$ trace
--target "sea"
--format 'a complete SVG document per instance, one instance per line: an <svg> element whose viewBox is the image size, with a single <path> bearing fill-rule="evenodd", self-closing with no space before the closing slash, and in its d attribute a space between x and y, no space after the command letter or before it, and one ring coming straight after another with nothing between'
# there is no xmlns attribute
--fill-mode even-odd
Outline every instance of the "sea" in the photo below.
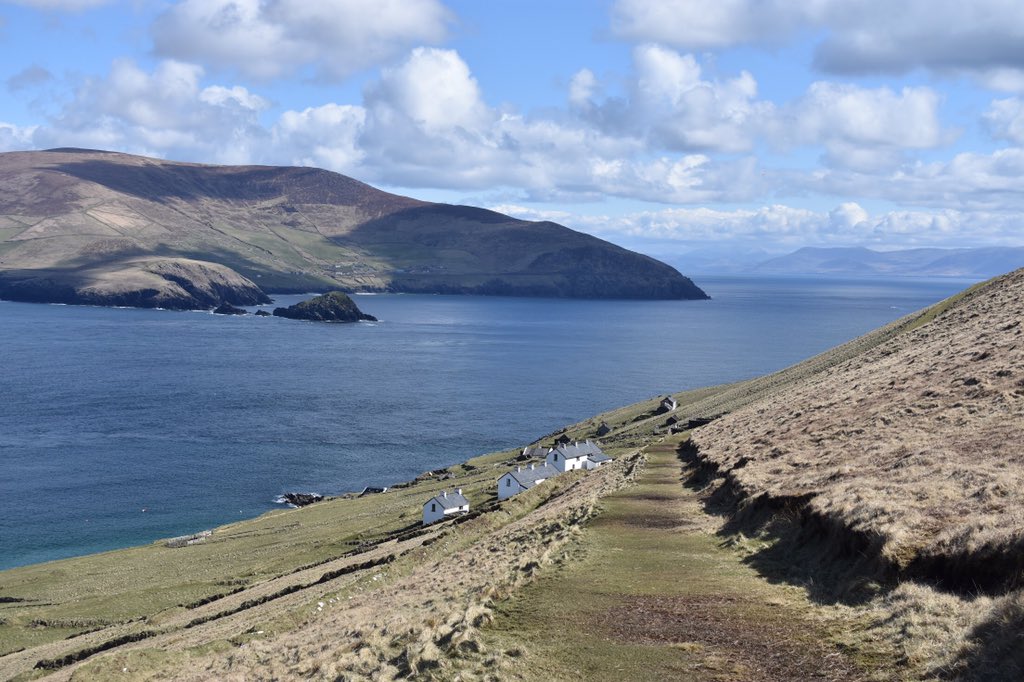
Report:
<svg viewBox="0 0 1024 682"><path fill-rule="evenodd" d="M287 490L335 494L393 484L483 453L520 447L563 426L607 410L666 393L745 379L784 368L960 291L973 281L944 279L853 280L800 277L705 276L694 279L712 298L707 301L606 301L415 295L364 295L354 300L379 322L335 325L254 316L234 317L207 313L0 302L0 569L151 542L258 515L279 506L275 501ZM278 296L275 305L289 305L306 297Z"/></svg>

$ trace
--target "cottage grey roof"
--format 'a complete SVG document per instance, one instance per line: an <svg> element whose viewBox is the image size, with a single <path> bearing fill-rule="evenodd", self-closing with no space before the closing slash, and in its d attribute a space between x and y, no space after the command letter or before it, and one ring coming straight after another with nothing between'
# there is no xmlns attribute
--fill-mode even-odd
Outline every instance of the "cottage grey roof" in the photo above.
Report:
<svg viewBox="0 0 1024 682"><path fill-rule="evenodd" d="M606 461L610 461L612 458L602 452L588 455L588 459L594 463L598 463Z"/></svg>
<svg viewBox="0 0 1024 682"><path fill-rule="evenodd" d="M559 475L561 472L547 463L545 463L532 468L525 468L521 470L508 472L522 487L527 488L535 484L539 481Z"/></svg>
<svg viewBox="0 0 1024 682"><path fill-rule="evenodd" d="M588 457L592 455L604 455L603 451L596 444L588 440L582 443L578 442L560 446L552 452L560 454L564 459L574 459Z"/></svg>
<svg viewBox="0 0 1024 682"><path fill-rule="evenodd" d="M440 494L427 501L424 506L433 502L437 502L442 505L442 509L451 509L460 507L465 505L469 505L468 501L461 493L451 492L444 496Z"/></svg>

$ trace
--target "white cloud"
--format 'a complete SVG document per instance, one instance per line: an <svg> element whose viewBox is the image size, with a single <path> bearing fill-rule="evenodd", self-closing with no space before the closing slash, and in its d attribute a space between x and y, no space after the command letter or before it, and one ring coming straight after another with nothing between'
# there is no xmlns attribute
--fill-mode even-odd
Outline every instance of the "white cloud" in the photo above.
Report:
<svg viewBox="0 0 1024 682"><path fill-rule="evenodd" d="M203 67L171 60L160 62L152 72L145 71L129 60L117 60L106 77L86 81L52 124L35 132L35 142L41 146L86 146L184 158L198 157L211 162L233 163L247 161L266 133L258 124L258 113L268 105L266 101L242 87L202 86Z"/></svg>
<svg viewBox="0 0 1024 682"><path fill-rule="evenodd" d="M24 150L33 148L33 136L36 130L36 126L23 127L7 123L0 122L0 152Z"/></svg>
<svg viewBox="0 0 1024 682"><path fill-rule="evenodd" d="M548 221L564 223L574 218L573 214L566 211L541 209L514 204L503 203L501 204L493 204L487 207L488 209L518 218L523 220L536 221Z"/></svg>
<svg viewBox="0 0 1024 682"><path fill-rule="evenodd" d="M406 60L396 67L384 69L380 82L368 92L366 100L369 107L377 110L376 115L385 118L400 116L427 133L439 133L458 129L473 130L487 125L495 116L483 102L479 86L466 64L454 50L416 48Z"/></svg>
<svg viewBox="0 0 1024 682"><path fill-rule="evenodd" d="M929 210L1024 210L1024 150L1014 147L991 154L963 153L943 162L915 162L913 152L945 143L951 136L938 121L938 97L930 88L874 89L823 82L812 85L804 96L781 106L759 101L754 77L743 73L723 81L707 80L697 59L662 47L640 46L635 50L634 83L627 98L601 97L602 85L591 72L579 72L567 89L567 109L526 115L489 106L469 67L454 50L418 48L367 87L360 104L331 103L281 113L265 124L271 104L259 94L239 85L209 83L202 66L166 59L148 72L127 59L115 62L107 76L86 81L51 124L35 130L7 129L3 139L8 148L22 146L29 137L35 146L87 146L207 162L313 165L339 171L378 185L469 190L507 190L513 201L596 201L616 197L667 204L753 203L807 197L888 201ZM766 139L789 148L825 149L827 166L779 170L762 164L752 150ZM995 101L986 120L995 135L1020 144L1020 103L1010 99ZM840 206L831 224L853 226L865 221L856 211Z"/></svg>
<svg viewBox="0 0 1024 682"><path fill-rule="evenodd" d="M598 81L594 73L588 69L580 69L573 77L570 82L569 89L569 99L570 105L579 108L589 108L592 104L592 99L596 96L599 86Z"/></svg>
<svg viewBox="0 0 1024 682"><path fill-rule="evenodd" d="M771 103L757 100L757 84L752 75L745 71L731 79L711 81L704 78L701 66L693 55L684 55L659 45L645 44L633 49L633 71L630 75L628 98L610 97L597 101L594 96L601 88L591 72L580 72L570 85L570 100L583 120L606 134L643 140L652 149L679 152L745 152L751 149L757 135L776 114ZM586 106L580 106L585 92Z"/></svg>
<svg viewBox="0 0 1024 682"><path fill-rule="evenodd" d="M984 122L995 139L1008 140L1018 145L1024 146L1024 100L1017 98L1011 98L992 101L991 109L982 116Z"/></svg>
<svg viewBox="0 0 1024 682"><path fill-rule="evenodd" d="M577 216L567 222L570 226L617 240L626 239L635 244L681 244L693 249L729 244L738 249L758 247L778 252L806 246L841 246L860 245L890 248L925 246L945 247L970 245L979 246L1020 243L1018 215L1000 212L943 210L933 211L897 210L871 215L856 203L845 203L829 211L815 211L778 204L752 209L718 210L706 208L672 208L659 211L647 211L618 216L591 215Z"/></svg>
<svg viewBox="0 0 1024 682"><path fill-rule="evenodd" d="M976 74L979 81L987 88L1007 92L1024 93L1024 68L1017 68L997 67L995 68L982 70Z"/></svg>
<svg viewBox="0 0 1024 682"><path fill-rule="evenodd" d="M357 142L365 123L366 111L361 107L346 105L329 104L301 111L285 111L272 130L276 162L327 168L350 174L357 173L365 154Z"/></svg>
<svg viewBox="0 0 1024 682"><path fill-rule="evenodd" d="M854 85L825 82L815 82L796 105L795 125L799 136L810 142L837 140L859 145L910 148L930 148L940 144L943 138L937 110L939 98L934 91L926 87L904 88L898 93L888 88L866 89Z"/></svg>
<svg viewBox="0 0 1024 682"><path fill-rule="evenodd" d="M731 152L749 150L760 120L773 115L773 107L770 103L756 101L757 85L753 77L745 71L735 78L724 82L710 82L701 78L701 68L692 55L683 55L657 45L643 45L634 50L634 59L636 74L633 112L649 127L656 140L669 149L710 149Z"/></svg>
<svg viewBox="0 0 1024 682"><path fill-rule="evenodd" d="M785 180L795 193L801 190L827 196L843 196L892 201L897 204L962 210L995 212L1024 210L1024 186L1020 183L1024 173L1024 148L1006 148L987 154L968 152L957 154L949 161L906 164L895 171L884 173L869 173L848 169L813 170L792 175Z"/></svg>
<svg viewBox="0 0 1024 682"><path fill-rule="evenodd" d="M868 171L890 169L904 163L906 150L934 148L952 140L954 132L942 128L938 113L939 97L936 92L926 87L904 88L898 93L886 87L869 89L849 84L816 82L774 122L776 143L823 145L827 151L826 160L829 165Z"/></svg>
<svg viewBox="0 0 1024 682"><path fill-rule="evenodd" d="M636 42L653 41L685 49L709 49L745 45L778 45L804 31L820 30L824 32L815 54L815 65L828 72L848 74L903 73L920 67L946 71L965 71L990 76L1024 69L1024 56L1019 47L1024 40L1024 15L1017 0L905 0L895 3L885 0L809 0L803 3L780 0L617 0L612 11L612 30L621 38Z"/></svg>
<svg viewBox="0 0 1024 682"><path fill-rule="evenodd" d="M269 102L263 98L250 92L246 88L239 86L229 88L214 85L204 88L199 94L199 101L211 105L225 107L236 107L252 111L260 111L266 109L270 106Z"/></svg>
<svg viewBox="0 0 1024 682"><path fill-rule="evenodd" d="M340 79L358 71L390 60L412 45L438 43L446 37L451 15L438 0L180 0L158 18L152 28L155 49L160 55L238 71L249 76L262 79L286 77L310 66L324 78Z"/></svg>
<svg viewBox="0 0 1024 682"><path fill-rule="evenodd" d="M651 41L691 49L718 48L747 43L780 43L813 17L815 6L821 2L790 2L786 0L618 0L612 9L612 24L614 32L622 38L639 42Z"/></svg>

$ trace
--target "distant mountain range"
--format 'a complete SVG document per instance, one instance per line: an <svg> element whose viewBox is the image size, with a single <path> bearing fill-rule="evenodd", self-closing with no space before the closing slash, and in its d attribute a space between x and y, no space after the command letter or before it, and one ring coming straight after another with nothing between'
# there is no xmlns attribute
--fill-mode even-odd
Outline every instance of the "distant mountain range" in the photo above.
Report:
<svg viewBox="0 0 1024 682"><path fill-rule="evenodd" d="M330 290L643 299L701 299L707 295L670 265L551 222L529 222L479 208L426 202L388 193L337 173L306 167L216 166L174 162L110 152L77 149L0 153L0 297L17 300L181 308L210 308L224 302L243 306L266 298L265 294Z"/></svg>
<svg viewBox="0 0 1024 682"><path fill-rule="evenodd" d="M952 249L926 248L882 252L864 248L826 248L806 247L789 254L764 261L752 267L749 271L760 274L811 274L857 276L908 276L953 277L987 279L1024 266L1024 247L1000 247Z"/></svg>

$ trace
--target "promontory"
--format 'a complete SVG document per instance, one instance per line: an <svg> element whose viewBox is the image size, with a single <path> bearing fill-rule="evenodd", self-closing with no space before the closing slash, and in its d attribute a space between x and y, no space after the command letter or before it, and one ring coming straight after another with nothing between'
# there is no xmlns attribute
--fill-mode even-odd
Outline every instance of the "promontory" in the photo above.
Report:
<svg viewBox="0 0 1024 682"><path fill-rule="evenodd" d="M0 297L13 300L177 308L212 308L224 303L243 305L265 302L267 293L351 291L638 299L702 299L708 297L692 281L664 263L552 222L529 222L480 208L426 202L382 191L338 173L308 167L220 166L183 163L96 150L56 149L0 154Z"/></svg>

